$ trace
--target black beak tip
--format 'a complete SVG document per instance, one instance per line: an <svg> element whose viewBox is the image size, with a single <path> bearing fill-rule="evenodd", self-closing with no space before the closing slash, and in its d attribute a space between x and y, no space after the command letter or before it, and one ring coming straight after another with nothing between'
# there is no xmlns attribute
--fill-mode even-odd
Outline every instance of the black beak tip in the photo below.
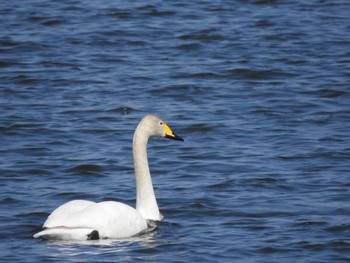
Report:
<svg viewBox="0 0 350 263"><path fill-rule="evenodd" d="M167 134L166 138L167 138L179 141L184 141L184 139L179 136L175 134L172 135L174 136L168 136Z"/></svg>
<svg viewBox="0 0 350 263"><path fill-rule="evenodd" d="M176 140L180 141L184 141L184 139L178 136L176 136Z"/></svg>

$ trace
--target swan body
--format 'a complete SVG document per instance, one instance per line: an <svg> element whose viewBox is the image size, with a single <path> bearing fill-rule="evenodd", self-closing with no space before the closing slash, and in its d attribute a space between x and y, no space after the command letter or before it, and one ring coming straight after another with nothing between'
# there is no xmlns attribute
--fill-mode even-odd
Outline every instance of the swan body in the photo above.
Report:
<svg viewBox="0 0 350 263"><path fill-rule="evenodd" d="M148 225L146 221L151 220L160 221L162 217L159 211L154 191L148 164L147 153L147 145L149 137L158 136L183 141L183 139L173 133L167 124L158 117L153 115L146 115L140 122L135 131L133 139L133 154L136 184L136 209L120 202L108 201L97 203L91 201L81 200L74 200L66 203L54 210L43 225L44 230L34 235L35 238L40 238L52 240L88 240L104 238L123 238L133 236L147 229Z"/></svg>

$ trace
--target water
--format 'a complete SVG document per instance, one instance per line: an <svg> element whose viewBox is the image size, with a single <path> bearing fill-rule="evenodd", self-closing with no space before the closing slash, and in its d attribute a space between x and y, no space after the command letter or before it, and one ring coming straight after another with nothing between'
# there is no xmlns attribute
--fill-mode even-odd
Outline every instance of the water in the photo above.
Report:
<svg viewBox="0 0 350 263"><path fill-rule="evenodd" d="M0 6L0 134L0 190L0 241L1 261L10 262L117 262L350 262L350 84L350 2L345 0L323 1L157 1L145 2L123 1L30 1L1 1ZM135 205L135 191L131 153L132 134L139 120L147 113L157 113L184 139L185 143L154 139L149 144L149 157L158 203L165 220L159 224L155 232L126 240L77 243L51 243L32 238L54 208L72 199L115 200Z"/></svg>

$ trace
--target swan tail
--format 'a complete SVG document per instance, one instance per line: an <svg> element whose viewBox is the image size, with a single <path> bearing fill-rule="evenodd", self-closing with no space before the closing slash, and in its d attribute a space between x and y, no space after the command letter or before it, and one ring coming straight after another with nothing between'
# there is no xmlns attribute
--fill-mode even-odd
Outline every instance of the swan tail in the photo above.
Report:
<svg viewBox="0 0 350 263"><path fill-rule="evenodd" d="M41 231L34 235L34 238L41 238L47 240L75 240L80 241L93 240L97 240L101 237L99 237L99 232L96 230L89 228L76 228L58 227L54 227L56 228L51 228L45 229Z"/></svg>

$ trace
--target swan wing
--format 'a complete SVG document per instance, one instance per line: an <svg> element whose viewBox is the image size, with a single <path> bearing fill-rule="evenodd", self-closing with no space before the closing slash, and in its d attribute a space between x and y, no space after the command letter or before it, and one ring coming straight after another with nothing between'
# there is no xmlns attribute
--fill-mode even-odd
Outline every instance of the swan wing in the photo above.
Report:
<svg viewBox="0 0 350 263"><path fill-rule="evenodd" d="M146 229L147 229L147 221L133 208L122 203L109 201L98 203L88 201L76 200L65 204L56 209L48 218L44 225L45 230L38 233L33 237L41 237L47 239L74 240L83 240L101 238L121 238L133 236Z"/></svg>
<svg viewBox="0 0 350 263"><path fill-rule="evenodd" d="M69 220L70 221L73 216L80 213L89 206L97 204L95 202L83 200L74 200L66 203L62 205L57 208L51 213L46 221L43 226L45 228L50 228L60 226L65 226Z"/></svg>

